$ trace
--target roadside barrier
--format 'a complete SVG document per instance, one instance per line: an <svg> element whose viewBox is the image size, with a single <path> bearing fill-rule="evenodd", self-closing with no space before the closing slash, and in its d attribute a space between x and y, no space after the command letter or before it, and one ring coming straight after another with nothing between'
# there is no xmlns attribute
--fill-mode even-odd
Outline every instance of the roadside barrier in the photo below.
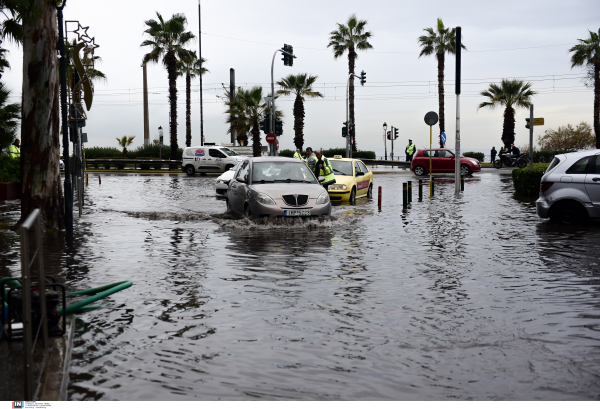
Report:
<svg viewBox="0 0 600 409"><path fill-rule="evenodd" d="M382 186L379 186L378 189L378 205L379 211L381 211L382 195Z"/></svg>
<svg viewBox="0 0 600 409"><path fill-rule="evenodd" d="M410 181L406 182L409 184L407 185L408 191L408 203L411 203L412 201L412 182Z"/></svg>
<svg viewBox="0 0 600 409"><path fill-rule="evenodd" d="M419 183L418 192L419 197L418 200L421 201L422 201L423 197L423 180L421 179L419 179Z"/></svg>
<svg viewBox="0 0 600 409"><path fill-rule="evenodd" d="M465 176L461 175L460 184L461 191L464 191L464 177Z"/></svg>
<svg viewBox="0 0 600 409"><path fill-rule="evenodd" d="M407 200L408 202L407 195L407 184L405 181L403 184L403 208L406 208L407 206Z"/></svg>
<svg viewBox="0 0 600 409"><path fill-rule="evenodd" d="M99 184L101 184L101 177L102 176L98 175L99 180Z"/></svg>
<svg viewBox="0 0 600 409"><path fill-rule="evenodd" d="M435 177L431 176L430 179L430 197L433 197L434 195L434 191Z"/></svg>

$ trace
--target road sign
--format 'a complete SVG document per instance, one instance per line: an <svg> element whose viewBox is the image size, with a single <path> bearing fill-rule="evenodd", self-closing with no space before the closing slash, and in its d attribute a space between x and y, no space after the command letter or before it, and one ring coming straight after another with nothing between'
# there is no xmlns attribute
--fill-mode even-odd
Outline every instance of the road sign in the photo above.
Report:
<svg viewBox="0 0 600 409"><path fill-rule="evenodd" d="M431 111L427 113L424 118L426 124L430 126L437 124L438 120L438 116L436 112Z"/></svg>
<svg viewBox="0 0 600 409"><path fill-rule="evenodd" d="M266 139L267 143L271 144L275 142L276 141L276 137L275 134L271 133L270 133L266 135Z"/></svg>
<svg viewBox="0 0 600 409"><path fill-rule="evenodd" d="M277 139L276 144L276 150L279 150L279 142Z"/></svg>
<svg viewBox="0 0 600 409"><path fill-rule="evenodd" d="M441 135L442 144L443 142L445 145L446 141L446 135L444 131Z"/></svg>
<svg viewBox="0 0 600 409"><path fill-rule="evenodd" d="M544 125L544 118L534 118L534 122L533 125L536 126L540 125ZM527 123L529 123L530 119L528 118L526 118Z"/></svg>

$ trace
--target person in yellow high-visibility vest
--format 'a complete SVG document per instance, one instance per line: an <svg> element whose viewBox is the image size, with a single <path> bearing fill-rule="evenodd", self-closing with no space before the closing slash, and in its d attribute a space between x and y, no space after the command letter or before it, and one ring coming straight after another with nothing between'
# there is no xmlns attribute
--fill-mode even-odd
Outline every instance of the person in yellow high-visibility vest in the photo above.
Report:
<svg viewBox="0 0 600 409"><path fill-rule="evenodd" d="M293 158L301 160L305 160L302 158L301 151L300 149L296 149L296 151L294 155L293 154Z"/></svg>
<svg viewBox="0 0 600 409"><path fill-rule="evenodd" d="M406 148L405 152L406 154L406 161L411 162L414 154L416 150L416 146L413 143L411 139L409 139L409 143Z"/></svg>
<svg viewBox="0 0 600 409"><path fill-rule="evenodd" d="M317 178L320 176L324 176L326 179L319 183L328 191L328 186L333 184L336 182L334 173L332 167L327 158L323 155L321 150L316 150L316 156L317 160L312 170Z"/></svg>
<svg viewBox="0 0 600 409"><path fill-rule="evenodd" d="M9 149L9 153L12 158L20 158L20 141L19 139L15 139L15 140Z"/></svg>

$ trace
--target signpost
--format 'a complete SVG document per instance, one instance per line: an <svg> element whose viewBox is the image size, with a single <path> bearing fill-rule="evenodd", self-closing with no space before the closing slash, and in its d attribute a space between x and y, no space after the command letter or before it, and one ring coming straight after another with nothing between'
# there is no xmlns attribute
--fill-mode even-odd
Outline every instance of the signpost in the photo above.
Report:
<svg viewBox="0 0 600 409"><path fill-rule="evenodd" d="M272 144L276 141L276 137L275 134L271 133L270 133L266 135L266 139L267 143Z"/></svg>
<svg viewBox="0 0 600 409"><path fill-rule="evenodd" d="M460 157L460 105L461 83L461 52L462 46L461 41L462 35L460 26L457 26L455 32L455 53L456 57L455 82L456 106L456 123L455 156L455 195L459 195L461 191L460 182L461 178L460 171L461 164Z"/></svg>
<svg viewBox="0 0 600 409"><path fill-rule="evenodd" d="M429 160L430 164L429 168L430 180L430 198L433 192L432 167L432 128L438 121L438 116L436 112L430 111L425 115L424 120L426 124L430 126L430 141Z"/></svg>

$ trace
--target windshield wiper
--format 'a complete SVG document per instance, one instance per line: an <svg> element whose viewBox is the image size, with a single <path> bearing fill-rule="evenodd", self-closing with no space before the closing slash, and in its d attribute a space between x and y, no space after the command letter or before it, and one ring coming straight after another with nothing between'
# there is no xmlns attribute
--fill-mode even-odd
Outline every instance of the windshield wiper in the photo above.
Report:
<svg viewBox="0 0 600 409"><path fill-rule="evenodd" d="M336 172L341 175L348 175L346 174L345 173L334 168L333 167L333 171Z"/></svg>
<svg viewBox="0 0 600 409"><path fill-rule="evenodd" d="M269 183L274 183L274 181L270 180L263 180L265 179L258 181L253 181L256 183L262 183L260 184Z"/></svg>
<svg viewBox="0 0 600 409"><path fill-rule="evenodd" d="M289 179L284 179L286 180L280 179L279 180L275 180L275 182L284 183L300 183L304 182L303 180Z"/></svg>

